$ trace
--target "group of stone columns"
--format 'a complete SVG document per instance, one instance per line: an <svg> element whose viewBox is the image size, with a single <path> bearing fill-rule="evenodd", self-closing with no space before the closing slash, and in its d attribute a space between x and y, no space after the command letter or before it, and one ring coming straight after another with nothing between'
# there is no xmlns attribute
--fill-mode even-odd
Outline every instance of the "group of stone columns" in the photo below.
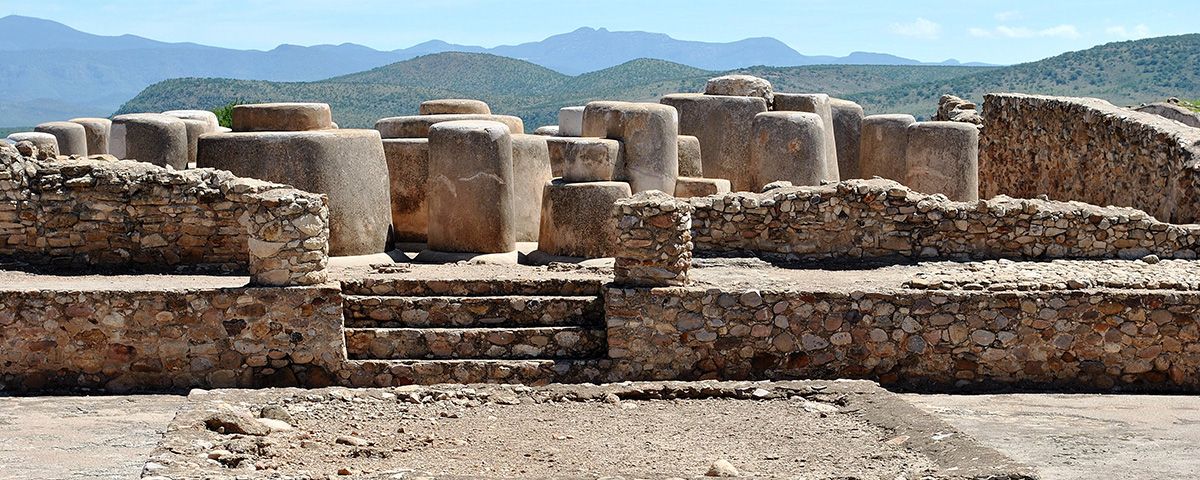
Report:
<svg viewBox="0 0 1200 480"><path fill-rule="evenodd" d="M963 122L943 121L917 122L912 115L887 114L867 116L861 122L860 166L862 177L877 176L898 181L918 192L943 194L954 201L970 201L978 199L978 167L979 129L975 125Z"/></svg>

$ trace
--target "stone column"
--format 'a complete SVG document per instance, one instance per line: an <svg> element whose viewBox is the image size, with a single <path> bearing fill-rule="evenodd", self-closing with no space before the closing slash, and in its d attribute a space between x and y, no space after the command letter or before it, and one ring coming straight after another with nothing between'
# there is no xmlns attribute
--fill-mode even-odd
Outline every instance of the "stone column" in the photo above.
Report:
<svg viewBox="0 0 1200 480"><path fill-rule="evenodd" d="M861 129L864 116L863 108L855 102L834 98L830 98L830 105L833 115L834 132L839 170L840 179L851 179L862 178L860 162L860 149Z"/></svg>
<svg viewBox="0 0 1200 480"><path fill-rule="evenodd" d="M86 132L83 126L72 122L48 122L40 124L35 127L35 132L47 133L52 135L56 138L59 154L64 155L88 156Z"/></svg>
<svg viewBox="0 0 1200 480"><path fill-rule="evenodd" d="M560 109L558 115L559 126L558 135L566 137L575 137L582 136L584 110L585 106L572 106L570 107L564 107Z"/></svg>
<svg viewBox="0 0 1200 480"><path fill-rule="evenodd" d="M590 102L585 108L583 131L584 137L599 137L620 140L623 146L623 165L619 165L615 174L616 180L629 182L634 193L652 190L657 190L670 193L674 192L676 179L678 175L678 140L677 115L675 109L667 105L649 103L611 102Z"/></svg>
<svg viewBox="0 0 1200 480"><path fill-rule="evenodd" d="M429 146L428 139L419 138L415 139L382 139L389 174L392 223L395 240L403 242L425 242L428 219L427 194L427 185L429 169Z"/></svg>
<svg viewBox="0 0 1200 480"><path fill-rule="evenodd" d="M781 180L788 181L795 185L818 185L829 176L826 170L829 165L826 149L831 147L826 140L823 119L815 113L782 111L759 113L754 120L754 141L752 145L752 164L756 170L757 183L754 191L760 191L765 184Z"/></svg>
<svg viewBox="0 0 1200 480"><path fill-rule="evenodd" d="M480 100L468 99L437 99L422 102L419 107L419 115L447 114L480 114L489 115L492 113L488 104Z"/></svg>
<svg viewBox="0 0 1200 480"><path fill-rule="evenodd" d="M310 131L331 129L335 128L329 105L321 103L264 103L239 105L234 106L232 113L232 130L236 132L288 131Z"/></svg>
<svg viewBox="0 0 1200 480"><path fill-rule="evenodd" d="M580 138L552 138L547 140L552 163L559 163L559 175L567 183L601 181L612 181L616 175L616 170L621 162L621 142L617 140L598 138L578 137Z"/></svg>
<svg viewBox="0 0 1200 480"><path fill-rule="evenodd" d="M25 141L29 142L38 149L41 154L53 157L58 155L58 149L57 138L52 134L40 132L19 132L8 135L7 138L15 144Z"/></svg>
<svg viewBox="0 0 1200 480"><path fill-rule="evenodd" d="M979 199L978 180L979 132L977 127L970 123L948 121L940 122L919 122L907 127L906 170L904 184L914 191L930 194L940 193L955 201L973 201Z"/></svg>
<svg viewBox="0 0 1200 480"><path fill-rule="evenodd" d="M614 283L619 286L661 287L686 285L692 256L691 227L693 206L685 201L681 201L661 192L646 192L616 202L614 213L617 218L617 240L615 248Z"/></svg>
<svg viewBox="0 0 1200 480"><path fill-rule="evenodd" d="M548 151L546 137L537 135L511 134L513 171L513 202L516 242L533 242L538 240L544 186L554 178Z"/></svg>
<svg viewBox="0 0 1200 480"><path fill-rule="evenodd" d="M109 141L112 122L108 119L104 118L76 118L69 121L79 124L84 127L87 145L88 155L109 154Z"/></svg>
<svg viewBox="0 0 1200 480"><path fill-rule="evenodd" d="M774 111L793 111L813 113L818 115L823 125L823 135L825 158L825 180L835 182L842 178L837 153L833 115L829 96L825 94L808 94L774 93ZM770 182L763 180L764 184Z"/></svg>
<svg viewBox="0 0 1200 480"><path fill-rule="evenodd" d="M545 186L538 249L552 255L592 258L610 257L616 241L616 219L612 214L613 206L617 200L632 196L628 182L592 181L584 183L567 183L561 179L557 179Z"/></svg>
<svg viewBox="0 0 1200 480"><path fill-rule="evenodd" d="M428 247L434 251L472 253L504 253L516 250L516 231L514 218L512 142L508 127L498 122L468 120L443 122L429 128L429 208Z"/></svg>
<svg viewBox="0 0 1200 480"><path fill-rule="evenodd" d="M677 139L679 154L679 176L684 177L703 177L703 162L701 146L698 138L688 135L679 135Z"/></svg>
<svg viewBox="0 0 1200 480"><path fill-rule="evenodd" d="M753 120L756 114L768 111L766 100L762 97L705 95L701 94L671 94L662 98L661 103L675 107L678 111L679 133L694 136L699 140L702 154L703 175L710 178L721 178L729 180L734 191L751 191L756 183L750 163Z"/></svg>
<svg viewBox="0 0 1200 480"><path fill-rule="evenodd" d="M189 118L182 118L181 120L185 125L187 137L187 151L189 163L196 163L198 142L200 136L206 134L215 132L215 127L209 122L203 119Z"/></svg>
<svg viewBox="0 0 1200 480"><path fill-rule="evenodd" d="M907 139L907 127L916 122L914 116L901 114L867 116L863 119L861 128L860 161L861 175L865 178L876 176L900 182L904 181L906 169L905 163Z"/></svg>

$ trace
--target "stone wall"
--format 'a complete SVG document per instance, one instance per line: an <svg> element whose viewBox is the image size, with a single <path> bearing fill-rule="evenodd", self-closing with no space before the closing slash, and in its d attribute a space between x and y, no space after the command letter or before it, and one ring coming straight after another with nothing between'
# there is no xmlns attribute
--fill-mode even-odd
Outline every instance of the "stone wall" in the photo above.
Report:
<svg viewBox="0 0 1200 480"><path fill-rule="evenodd" d="M102 388L109 392L178 390L196 387L247 387L299 385L319 386L332 384L344 360L340 292L335 286L276 288L148 288L7 290L0 292L0 389L35 391L61 389Z"/></svg>
<svg viewBox="0 0 1200 480"><path fill-rule="evenodd" d="M608 289L606 300L610 355L614 364L613 377L627 379L709 379L864 378L900 386L945 388L1013 386L1039 388L1102 390L1117 388L1166 391L1200 391L1200 293L1114 290L1016 292L935 292L916 290L844 293L668 287L651 289Z"/></svg>
<svg viewBox="0 0 1200 480"><path fill-rule="evenodd" d="M614 249L614 282L619 285L662 286L687 284L687 271L691 266L693 246L690 237L692 205L661 192L650 191L615 201L613 214L617 217L617 237Z"/></svg>
<svg viewBox="0 0 1200 480"><path fill-rule="evenodd" d="M0 258L33 264L86 270L95 268L148 271L192 271L241 273L251 269L255 280L267 285L309 284L323 282L328 240L328 210L325 197L262 181L235 177L227 171L204 169L177 171L135 161L115 161L52 159L40 160L19 155L12 147L0 146ZM250 255L250 229L254 230L257 248Z"/></svg>
<svg viewBox="0 0 1200 480"><path fill-rule="evenodd" d="M985 123L981 142L980 179L981 199L1001 194L1023 198L1032 198L1042 195L1059 200L1074 200L1099 205L1129 206L1143 210L1161 220L1177 223L1196 223L1200 209L1200 130L1155 115L1119 108L1099 99L1038 96L1014 94L992 94L985 97L984 108Z"/></svg>
<svg viewBox="0 0 1200 480"><path fill-rule="evenodd" d="M939 195L923 195L887 179L846 181L818 187L785 187L761 193L736 193L692 199L692 239L697 255L744 255L781 258L791 260L901 258L937 258L960 259L1139 258L1153 253L1163 258L1195 258L1200 245L1200 225L1175 225L1159 222L1140 211L1127 208L1101 207L1079 203L1001 197L973 202L952 202Z"/></svg>

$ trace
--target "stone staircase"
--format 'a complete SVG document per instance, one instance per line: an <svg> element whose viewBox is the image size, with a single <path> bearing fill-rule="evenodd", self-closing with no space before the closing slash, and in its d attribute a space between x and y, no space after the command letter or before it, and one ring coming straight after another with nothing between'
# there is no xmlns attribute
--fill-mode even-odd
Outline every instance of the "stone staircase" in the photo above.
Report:
<svg viewBox="0 0 1200 480"><path fill-rule="evenodd" d="M432 280L383 277L342 282L347 360L358 367L360 378L351 383L381 385L494 382L534 384L595 381L607 367L607 346L601 281L576 279Z"/></svg>

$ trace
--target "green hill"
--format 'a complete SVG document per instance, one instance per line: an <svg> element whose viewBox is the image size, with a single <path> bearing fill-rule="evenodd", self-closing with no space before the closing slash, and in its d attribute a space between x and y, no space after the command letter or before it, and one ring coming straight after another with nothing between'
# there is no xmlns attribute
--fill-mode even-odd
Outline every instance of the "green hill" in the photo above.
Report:
<svg viewBox="0 0 1200 480"><path fill-rule="evenodd" d="M729 72L713 72L661 60L641 59L578 76L567 76L528 62L489 54L443 53L424 56L370 70L314 82L276 82L189 78L168 80L152 85L121 107L120 113L188 108L211 109L231 102L318 101L331 104L337 122L346 127L369 127L380 117L415 114L421 100L450 97L476 98L488 102L496 112L522 116L529 128L555 123L558 108L599 99L653 101L668 93L701 91L707 78L725 73L746 73L770 79L777 91L824 92L860 102L869 114L891 112L927 117L935 111L938 98L948 92L980 102L984 93L1002 91L1100 97L1121 105L1148 102L1170 97L1200 98L1200 34L1113 43L1011 67L832 65L789 67L752 67Z"/></svg>

